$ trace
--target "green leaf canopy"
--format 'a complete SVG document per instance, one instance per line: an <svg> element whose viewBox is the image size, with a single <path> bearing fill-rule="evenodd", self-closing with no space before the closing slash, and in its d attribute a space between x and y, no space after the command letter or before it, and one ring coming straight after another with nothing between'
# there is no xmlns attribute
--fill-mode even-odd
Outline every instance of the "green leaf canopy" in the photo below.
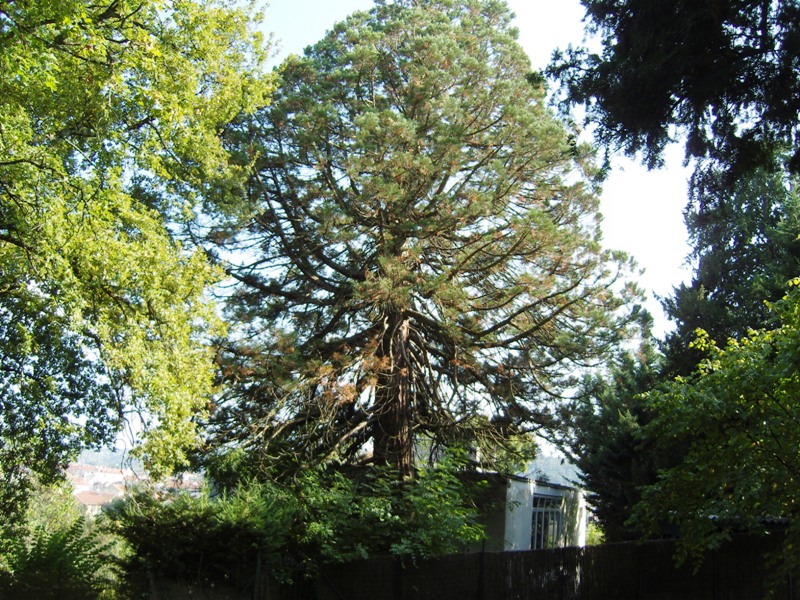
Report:
<svg viewBox="0 0 800 600"><path fill-rule="evenodd" d="M147 416L142 454L156 474L183 462L185 449L197 440L190 416L203 408L211 391L213 362L204 340L220 328L203 291L217 276L202 254L185 251L166 223L192 208L200 194L235 176L219 137L220 129L240 112L265 103L271 80L259 72L264 47L250 30L251 18L240 10L205 1L56 0L47 2L12 0L0 5L0 477L8 490L23 483L31 470L50 477L81 447L109 441L135 410Z"/></svg>
<svg viewBox="0 0 800 600"><path fill-rule="evenodd" d="M798 484L800 472L799 438L800 408L800 383L798 353L800 345L800 279L794 279L787 297L772 306L780 323L775 328L754 330L740 340L730 339L724 347L718 346L701 330L694 346L708 355L692 376L678 379L661 389L650 392L645 398L657 415L645 431L652 440L656 435L666 444L675 439L688 442L684 459L677 465L662 472L657 482L645 489L637 513L639 521L657 534L667 522L678 528L684 555L700 556L705 549L715 547L735 531L767 532L779 519L786 519L788 530L780 565L788 570L797 567L798 519Z"/></svg>

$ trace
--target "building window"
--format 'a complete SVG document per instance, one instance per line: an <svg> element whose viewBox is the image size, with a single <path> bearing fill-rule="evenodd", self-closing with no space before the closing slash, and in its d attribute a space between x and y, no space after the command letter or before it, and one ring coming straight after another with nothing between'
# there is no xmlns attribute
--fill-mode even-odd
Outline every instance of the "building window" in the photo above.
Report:
<svg viewBox="0 0 800 600"><path fill-rule="evenodd" d="M551 548L560 546L563 538L563 497L557 496L534 495L533 501L532 532L531 549Z"/></svg>

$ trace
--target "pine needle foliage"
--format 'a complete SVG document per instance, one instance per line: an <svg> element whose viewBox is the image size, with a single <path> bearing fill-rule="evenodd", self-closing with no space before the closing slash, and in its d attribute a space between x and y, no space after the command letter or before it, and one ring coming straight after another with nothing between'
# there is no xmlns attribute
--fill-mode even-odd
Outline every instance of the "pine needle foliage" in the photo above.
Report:
<svg viewBox="0 0 800 600"><path fill-rule="evenodd" d="M627 317L623 279L629 265L625 257L602 249L592 153L545 107L545 91L517 42L506 5L493 0L398 0L349 17L301 57L290 57L281 68L281 79L271 106L228 130L229 145L240 161L254 166L243 195L252 211L237 221L217 221L205 232L210 254L216 255L234 283L227 310L235 332L220 356L226 392L214 417L215 443L247 447L269 465L291 457L297 466L331 459L389 464L406 476L412 472L414 446L436 449L454 440L500 440L529 430L555 430L560 399L577 386L581 371L602 361L625 333Z"/></svg>

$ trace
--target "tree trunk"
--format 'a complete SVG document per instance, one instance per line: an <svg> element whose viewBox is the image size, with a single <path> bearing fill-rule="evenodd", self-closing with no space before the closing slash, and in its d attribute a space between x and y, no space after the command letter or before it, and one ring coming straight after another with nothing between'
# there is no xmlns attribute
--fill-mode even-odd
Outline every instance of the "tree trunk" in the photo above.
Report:
<svg viewBox="0 0 800 600"><path fill-rule="evenodd" d="M378 387L376 391L375 418L373 427L374 455L376 464L386 464L395 468L401 478L412 475L413 440L411 422L411 399L412 395L411 368L408 358L407 348L409 337L409 320L398 312L387 317L387 324L381 344L378 350L378 356L382 361L381 371L378 377Z"/></svg>

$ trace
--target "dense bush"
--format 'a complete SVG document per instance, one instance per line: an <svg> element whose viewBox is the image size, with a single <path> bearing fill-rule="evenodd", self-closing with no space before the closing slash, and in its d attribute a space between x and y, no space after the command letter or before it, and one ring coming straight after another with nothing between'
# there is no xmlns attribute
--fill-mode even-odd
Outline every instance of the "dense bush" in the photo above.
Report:
<svg viewBox="0 0 800 600"><path fill-rule="evenodd" d="M132 553L124 567L133 581L151 578L209 585L223 585L244 590L251 586L259 563L274 571L278 567L279 549L287 545L289 528L294 515L292 503L283 490L267 483L240 487L235 493L214 498L207 493L194 498L186 493L161 496L150 490L141 490L114 504L106 512L113 530L128 542Z"/></svg>
<svg viewBox="0 0 800 600"><path fill-rule="evenodd" d="M483 530L475 521L476 511L471 502L471 490L458 476L452 465L448 463L437 468L419 470L414 479L400 481L391 469L372 468L345 476L341 473L311 472L301 477L296 488L300 512L296 538L307 556L317 557L326 562L341 562L378 555L425 557L457 551L482 537Z"/></svg>
<svg viewBox="0 0 800 600"><path fill-rule="evenodd" d="M85 521L81 507L73 495L72 486L64 480L45 482L37 478L30 478L24 510L14 515L14 519L0 520L0 598L21 599L76 599L115 598L119 572L116 566L116 555L120 551L118 539L111 536L94 521Z"/></svg>
<svg viewBox="0 0 800 600"><path fill-rule="evenodd" d="M483 529L475 522L476 512L469 499L470 491L451 466L441 468L419 471L415 478L402 481L390 472L379 469L352 470L346 474L328 469L311 469L283 483L241 483L216 497L208 492L194 498L186 493L159 496L151 490L137 492L107 510L115 531L127 541L132 551L126 568L132 580L168 580L208 586L217 585L250 590L260 572L277 581L312 574L320 563L340 562L377 555L424 557L456 551L481 538Z"/></svg>

